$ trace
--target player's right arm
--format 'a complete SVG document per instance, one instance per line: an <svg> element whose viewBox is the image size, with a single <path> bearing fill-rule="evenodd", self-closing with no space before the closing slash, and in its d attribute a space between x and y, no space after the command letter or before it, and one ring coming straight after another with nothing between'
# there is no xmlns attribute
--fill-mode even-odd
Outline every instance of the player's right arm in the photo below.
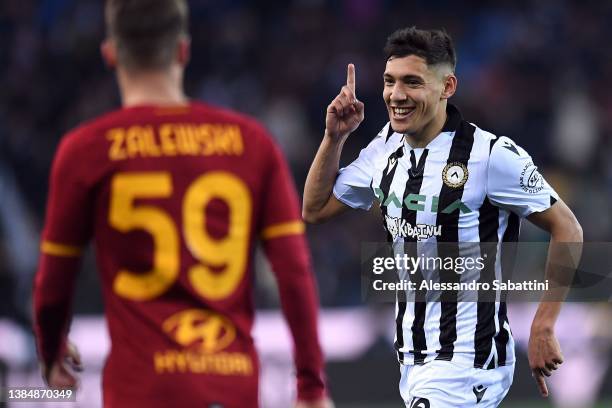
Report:
<svg viewBox="0 0 612 408"><path fill-rule="evenodd" d="M324 378L324 361L318 337L318 295L310 259L310 253L305 235L305 229L299 213L299 200L286 162L279 149L271 143L265 143L268 147L265 160L266 168L263 178L265 182L262 199L262 212L259 221L259 232L265 253L271 265L277 281L282 310L292 335L297 382L297 399L296 408L329 408L333 406L327 396Z"/></svg>
<svg viewBox="0 0 612 408"><path fill-rule="evenodd" d="M80 359L77 349L68 343L67 337L70 321L72 298L80 263L81 253L91 234L91 217L93 207L91 191L85 178L90 161L82 159L87 154L80 142L82 134L73 133L63 139L55 155L52 167L44 228L41 241L41 252L34 284L33 302L34 320L34 329L43 377L50 387L75 387L77 379L73 371L79 371Z"/></svg>
<svg viewBox="0 0 612 408"><path fill-rule="evenodd" d="M323 139L310 169L305 183L302 212L303 219L310 223L322 222L346 210L350 206L333 195L334 184L339 173L339 161L343 146L350 133L354 131L364 119L364 104L357 100L355 90L355 68L353 64L349 64L347 68L347 84L343 87L338 95L327 108L326 119L326 127Z"/></svg>

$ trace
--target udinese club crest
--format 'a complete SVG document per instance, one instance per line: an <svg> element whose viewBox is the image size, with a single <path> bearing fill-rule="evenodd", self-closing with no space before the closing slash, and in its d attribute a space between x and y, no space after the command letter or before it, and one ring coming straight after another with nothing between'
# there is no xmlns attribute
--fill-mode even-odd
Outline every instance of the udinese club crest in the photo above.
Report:
<svg viewBox="0 0 612 408"><path fill-rule="evenodd" d="M467 167L462 163L458 162L454 162L446 165L443 170L442 174L442 178L445 185L452 188L458 188L463 186L467 182L469 174Z"/></svg>

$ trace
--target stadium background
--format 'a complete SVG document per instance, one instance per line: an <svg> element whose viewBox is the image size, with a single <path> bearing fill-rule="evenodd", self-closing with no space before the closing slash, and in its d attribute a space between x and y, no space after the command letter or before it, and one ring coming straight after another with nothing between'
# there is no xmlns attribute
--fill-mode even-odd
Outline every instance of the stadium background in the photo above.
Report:
<svg viewBox="0 0 612 408"><path fill-rule="evenodd" d="M323 132L325 108L345 81L346 64L353 61L357 68L357 95L366 105L366 120L348 142L342 160L346 164L386 123L386 112L381 97L384 62L381 49L389 32L412 24L426 28L445 27L454 38L458 52L458 93L453 99L467 119L492 132L510 136L531 153L549 181L579 217L587 241L611 241L612 219L609 203L612 193L612 73L612 55L609 51L612 2L555 0L442 1L312 0L254 1L191 1L192 60L187 70L186 87L189 96L244 111L264 121L288 157L299 191ZM36 264L38 235L43 219L48 173L53 153L61 135L76 124L118 106L118 94L112 73L105 68L98 51L103 34L102 4L100 0L3 0L0 4L0 294L0 354L3 384L21 385L40 383L29 328L29 291ZM389 305L367 306L361 301L359 273L360 242L385 238L374 214L352 213L326 225L309 227L308 231L322 303L322 337L327 356L330 388L339 408L402 406L397 393L398 372L392 351L392 309ZM510 319L519 347L515 383L503 407L568 407L612 406L610 304L575 304L567 304L559 323L559 335L567 362L554 378L550 402L539 399L526 362L525 345L534 304L515 305L510 311ZM259 308L263 309L257 330L264 368L262 390L265 408L283 406L291 395L290 351L280 325L274 281L261 260L257 288ZM105 343L100 315L103 309L91 255L85 261L75 305L75 336L84 353L86 368L81 406L93 406ZM541 240L547 236L531 227L523 228L522 239Z"/></svg>

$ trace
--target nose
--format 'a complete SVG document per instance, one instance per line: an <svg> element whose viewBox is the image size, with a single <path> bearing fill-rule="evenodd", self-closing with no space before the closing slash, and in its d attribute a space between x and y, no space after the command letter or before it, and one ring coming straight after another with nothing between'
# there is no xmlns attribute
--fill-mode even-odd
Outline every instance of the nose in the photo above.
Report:
<svg viewBox="0 0 612 408"><path fill-rule="evenodd" d="M407 98L407 94L403 88L400 83L395 83L391 90L390 99L391 101L398 102L405 101Z"/></svg>

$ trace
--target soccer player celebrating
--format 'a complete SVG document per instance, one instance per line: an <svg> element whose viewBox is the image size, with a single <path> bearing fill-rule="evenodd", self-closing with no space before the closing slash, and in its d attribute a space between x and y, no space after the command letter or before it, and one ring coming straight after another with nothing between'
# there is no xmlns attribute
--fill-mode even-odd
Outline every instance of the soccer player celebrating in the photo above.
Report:
<svg viewBox="0 0 612 408"><path fill-rule="evenodd" d="M383 98L388 110L389 122L348 167L338 170L343 143L364 119L364 104L357 99L354 66L348 65L347 82L327 109L325 135L309 172L304 191L303 216L308 223L324 221L350 208L369 209L375 199L379 201L389 242L430 242L437 243L484 242L500 243L518 241L520 218L525 218L552 234L549 258L564 255L552 247L552 242L582 242L582 230L573 214L538 172L527 152L506 137L497 137L464 120L457 108L447 101L456 91L457 79L455 75L456 55L451 39L444 31L412 28L395 31L388 39L385 49L387 59L384 74ZM396 302L397 328L395 346L401 369L400 392L407 407L495 407L504 398L512 382L515 361L514 346L504 302L458 302L456 293L450 292L440 301ZM559 298L545 294L532 324L529 351L531 369L542 395L548 394L544 379L562 363L562 354L554 333L554 327L560 308ZM458 275L440 273L440 280L459 280ZM490 273L498 274L499 263L492 260ZM428 299L422 292L405 299ZM553 273L553 266L547 263L547 276Z"/></svg>
<svg viewBox="0 0 612 408"><path fill-rule="evenodd" d="M254 317L252 288L254 248L260 238L278 280L282 306L293 336L297 377L297 407L329 407L323 379L323 359L317 332L317 297L298 200L285 160L267 132L257 122L238 113L187 100L181 85L191 46L187 33L188 10L186 0L109 0L105 8L108 37L100 47L106 64L116 69L123 107L78 127L63 138L54 160L34 296L35 330L44 379L52 387L75 387L77 379L72 369L80 365L78 353L67 341L71 302L80 256L85 245L93 236L112 347L103 372L103 395L105 407L210 407L241 408L258 406L258 361L251 333Z"/></svg>

